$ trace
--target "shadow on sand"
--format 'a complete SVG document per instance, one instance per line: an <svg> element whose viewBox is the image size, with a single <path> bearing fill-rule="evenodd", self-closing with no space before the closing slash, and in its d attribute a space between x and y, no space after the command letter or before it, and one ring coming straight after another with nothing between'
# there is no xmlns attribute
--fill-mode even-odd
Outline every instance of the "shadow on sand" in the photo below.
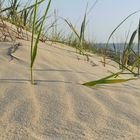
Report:
<svg viewBox="0 0 140 140"><path fill-rule="evenodd" d="M30 80L28 79L0 79L0 83L25 83L23 84L27 83L30 83ZM39 84L42 83L65 83L69 84L73 82L64 81L58 80L43 80L39 79L41 80L35 80L35 83Z"/></svg>
<svg viewBox="0 0 140 140"><path fill-rule="evenodd" d="M31 82L30 79L26 78L27 79L19 78L20 79L16 78L1 78L0 81L0 83L19 83L17 84L22 83L26 84ZM69 73L73 74L74 73L79 73L83 74L87 72L77 71L70 70L56 69L34 69L35 72L56 72ZM65 83L70 84L75 82L68 81L58 80L57 79L51 80L38 79L34 81L36 82L34 83L37 83L37 85L43 83ZM89 73L87 74L91 74L93 73Z"/></svg>

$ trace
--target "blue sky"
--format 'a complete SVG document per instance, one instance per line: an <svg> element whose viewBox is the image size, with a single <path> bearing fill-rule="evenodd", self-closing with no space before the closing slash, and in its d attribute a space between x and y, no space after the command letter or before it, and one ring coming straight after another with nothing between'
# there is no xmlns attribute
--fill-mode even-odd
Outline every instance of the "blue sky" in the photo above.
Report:
<svg viewBox="0 0 140 140"><path fill-rule="evenodd" d="M86 34L87 39L98 42L106 42L107 39L112 30L127 16L131 13L137 10L140 10L140 0L99 0L99 1L96 6L93 10L88 17L89 20L87 29ZM57 9L60 16L67 18L79 27L80 24L83 17L87 2L89 3L89 7L93 4L94 0L53 0L52 7L52 9ZM115 42L123 42L125 39L128 30L130 27L132 31L134 29L137 27L139 18L140 18L140 14L137 14L129 19L122 27L117 31L113 38Z"/></svg>

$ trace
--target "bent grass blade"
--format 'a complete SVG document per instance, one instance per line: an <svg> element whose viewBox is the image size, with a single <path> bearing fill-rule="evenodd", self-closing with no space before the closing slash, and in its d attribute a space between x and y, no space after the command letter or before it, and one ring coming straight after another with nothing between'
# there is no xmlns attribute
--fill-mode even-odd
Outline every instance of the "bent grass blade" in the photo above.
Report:
<svg viewBox="0 0 140 140"><path fill-rule="evenodd" d="M122 73L122 71L117 73L116 73L106 77L105 78L101 78L101 79L89 82L87 82L81 85L92 87L100 84L113 84L126 82L132 80L136 80L136 78L122 79L108 79L111 78L115 77Z"/></svg>

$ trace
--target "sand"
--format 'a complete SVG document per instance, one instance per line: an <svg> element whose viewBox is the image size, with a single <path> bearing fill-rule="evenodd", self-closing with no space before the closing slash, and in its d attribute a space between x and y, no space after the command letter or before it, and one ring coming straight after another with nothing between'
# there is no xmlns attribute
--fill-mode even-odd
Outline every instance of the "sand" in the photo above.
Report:
<svg viewBox="0 0 140 140"><path fill-rule="evenodd" d="M16 51L11 52L13 57L8 53L13 43L3 42L0 43L0 140L140 140L140 80L127 82L122 84L104 85L99 85L93 88L88 88L80 84L91 80L95 80L110 74L110 71L118 71L115 63L108 59L108 65L104 68L101 62L101 57L94 55L90 58L90 62L86 62L86 57L75 53L75 49L64 45L47 43L49 44L41 43L40 42L37 59L34 69L34 76L38 85L30 85L30 73L29 69L30 61L30 42L21 40L16 40L22 44Z"/></svg>

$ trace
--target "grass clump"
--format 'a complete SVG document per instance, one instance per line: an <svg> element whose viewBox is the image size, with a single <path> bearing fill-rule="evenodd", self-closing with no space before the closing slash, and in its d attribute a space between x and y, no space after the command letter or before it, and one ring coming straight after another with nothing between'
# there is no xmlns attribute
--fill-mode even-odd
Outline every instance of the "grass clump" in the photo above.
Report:
<svg viewBox="0 0 140 140"><path fill-rule="evenodd" d="M119 58L119 62L118 60L115 60L116 58L115 56L114 58L115 62L117 62L122 70L121 71L121 72L116 73L101 79L84 83L83 85L88 86L94 86L100 84L112 84L126 82L132 80L136 80L138 78L135 78L137 76L138 76L139 79L140 73L140 20L138 26L135 30L134 30L132 34L128 43L127 42L126 40L125 45L122 53L118 55L122 57ZM122 24L130 17L135 14L139 12L140 11L136 11L125 18L113 31L109 37L105 46L103 58L104 62L103 60L104 67L106 63L106 58L108 55L107 51L108 53L109 42L111 38L113 35ZM126 70L128 71L132 74L134 74L134 77L134 78L133 78L125 79L116 79L117 76L124 73L122 72ZM137 52L134 51L133 48L135 44L134 41L137 36L138 43L137 41ZM114 43L115 53L113 54L116 54L116 48ZM131 68L129 68L129 65L131 65ZM115 79L109 79L112 78L115 77ZM136 73L136 68L138 69Z"/></svg>
<svg viewBox="0 0 140 140"><path fill-rule="evenodd" d="M8 0L8 5L9 6L5 7L5 2L4 0L0 1L0 18L8 21L16 25L18 33L19 32L21 32L21 29L25 30L25 29L32 32L31 41L30 59L31 63L30 62L31 82L33 84L35 84L33 73L33 69L37 55L39 41L43 41L44 42L47 40L54 42L56 42L69 45L76 48L76 52L82 55L86 55L87 61L89 61L89 55L87 51L95 53L98 52L101 54L103 53L103 60L104 67L106 64L106 59L108 56L118 63L120 68L123 72L118 74L122 74L125 69L136 76L140 76L140 20L138 26L134 31L131 36L129 42L127 37L124 47L123 52L117 53L115 43L113 44L114 48L115 51L110 51L108 48L110 39L111 39L113 35L122 24L129 18L135 14L139 12L140 11L137 11L131 14L124 19L112 32L109 37L105 46L105 48L101 49L97 46L97 48L93 48L94 44L89 42L85 40L85 34L87 26L87 17L88 15L96 4L98 0L95 1L95 2L87 12L87 7L81 23L79 31L69 20L65 19L67 18L58 17L57 12L58 11L54 10L54 19L48 27L44 26L45 22L45 20L49 18L47 16L52 0L48 0L44 14L41 16L37 15L39 14L39 5L44 4L45 0L35 0L35 3L34 3L30 5L30 1L28 0L25 2L24 6L21 6L21 0ZM109 79L115 75L111 75L111 76L100 79L96 81L89 82L83 85L95 85L101 83L108 83L106 84L124 82L133 79ZM63 30L62 30L58 32L58 20L62 18L63 23L67 24L70 29L70 33L66 37L64 34ZM134 41L137 36L137 52L134 51ZM52 28L52 35L51 33L47 34ZM129 61L133 56L133 62ZM3 18L1 18L1 15L3 15ZM131 65L131 68L128 66ZM137 67L137 72L136 70Z"/></svg>

